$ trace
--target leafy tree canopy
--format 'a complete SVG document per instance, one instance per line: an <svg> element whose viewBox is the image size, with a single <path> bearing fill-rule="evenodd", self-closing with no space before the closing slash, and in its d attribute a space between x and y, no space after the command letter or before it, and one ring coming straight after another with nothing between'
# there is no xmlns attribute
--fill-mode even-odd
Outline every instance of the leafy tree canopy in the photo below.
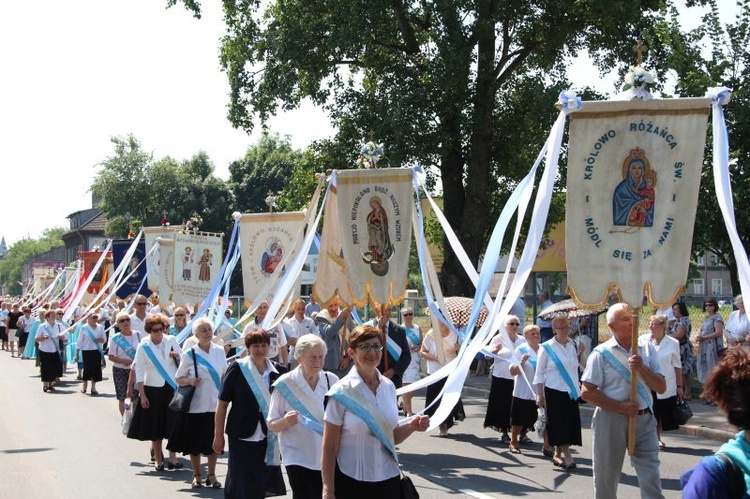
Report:
<svg viewBox="0 0 750 499"><path fill-rule="evenodd" d="M44 253L54 247L61 246L64 244L61 237L68 229L59 227L46 229L40 238L36 239L27 238L17 242L10 247L5 257L0 260L0 281L5 287L6 291L12 294L21 294L21 289L20 283L22 272L22 267L24 263L29 261L33 258Z"/></svg>

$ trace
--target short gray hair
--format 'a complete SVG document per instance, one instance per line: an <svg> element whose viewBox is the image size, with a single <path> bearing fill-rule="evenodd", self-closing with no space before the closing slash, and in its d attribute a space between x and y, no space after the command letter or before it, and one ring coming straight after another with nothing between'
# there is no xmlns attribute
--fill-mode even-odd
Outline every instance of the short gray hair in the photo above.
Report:
<svg viewBox="0 0 750 499"><path fill-rule="evenodd" d="M205 317L201 317L192 322L192 331L194 335L202 326L208 326L209 330L213 333L213 324L211 320Z"/></svg>
<svg viewBox="0 0 750 499"><path fill-rule="evenodd" d="M314 334L306 334L298 338L295 348L294 356L298 361L304 354L306 352L317 346L321 346L323 350L323 355L327 354L327 347L324 341L318 336Z"/></svg>
<svg viewBox="0 0 750 499"><path fill-rule="evenodd" d="M608 325L614 323L615 317L617 313L624 310L629 312L630 307L628 304L620 302L613 305L609 307L607 311L606 318Z"/></svg>

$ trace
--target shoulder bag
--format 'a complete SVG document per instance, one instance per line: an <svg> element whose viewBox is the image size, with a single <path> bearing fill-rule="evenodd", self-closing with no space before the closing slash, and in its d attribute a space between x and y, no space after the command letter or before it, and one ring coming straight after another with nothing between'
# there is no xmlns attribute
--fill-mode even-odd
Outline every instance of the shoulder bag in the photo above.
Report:
<svg viewBox="0 0 750 499"><path fill-rule="evenodd" d="M191 385L187 385L185 386L179 386L175 392L171 401L168 407L177 412L188 412L196 387ZM196 354L194 349L191 349L194 365L196 379L198 379L198 375Z"/></svg>

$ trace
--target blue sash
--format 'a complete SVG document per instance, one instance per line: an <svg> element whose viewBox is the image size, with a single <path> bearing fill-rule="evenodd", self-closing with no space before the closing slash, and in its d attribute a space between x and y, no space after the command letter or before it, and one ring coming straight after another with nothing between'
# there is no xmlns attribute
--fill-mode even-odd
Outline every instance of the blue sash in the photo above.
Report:
<svg viewBox="0 0 750 499"><path fill-rule="evenodd" d="M103 355L103 350L100 344L95 341L96 337L95 339L94 333L89 326L85 325L82 329L86 332L87 335L95 345L97 348L100 354Z"/></svg>
<svg viewBox="0 0 750 499"><path fill-rule="evenodd" d="M136 349L129 343L121 333L117 333L116 335L112 336L111 340L122 350L123 350L125 354L129 356L131 360L135 358ZM137 336L138 340L140 338Z"/></svg>
<svg viewBox="0 0 750 499"><path fill-rule="evenodd" d="M413 345L419 345L420 341L420 337L419 336L416 332L409 328L405 326L404 327L406 334L410 341Z"/></svg>
<svg viewBox="0 0 750 499"><path fill-rule="evenodd" d="M218 391L221 389L221 379L218 373L208 360L201 356L196 353L197 363L202 365L206 368L210 375ZM195 348L192 349L195 351Z"/></svg>
<svg viewBox="0 0 750 499"><path fill-rule="evenodd" d="M611 348L602 347L600 351L604 357L617 372L626 379L626 380L629 385L631 378L631 371L615 354ZM640 377L637 377L636 387L638 396L646 403L649 409L653 410L653 398L650 391Z"/></svg>
<svg viewBox="0 0 750 499"><path fill-rule="evenodd" d="M397 361L401 358L402 351L401 347L386 333L386 345L388 353Z"/></svg>
<svg viewBox="0 0 750 499"><path fill-rule="evenodd" d="M298 420L300 424L321 435L323 434L323 412L322 404L318 407L310 397L300 389L293 385L297 385L291 379L291 373L287 373L282 376L275 382L274 386L284 397L289 403L299 414Z"/></svg>
<svg viewBox="0 0 750 499"><path fill-rule="evenodd" d="M159 373L168 384L175 390L177 390L178 386L174 379L169 375L161 362L157 357L151 348L147 343L140 344Z"/></svg>
<svg viewBox="0 0 750 499"><path fill-rule="evenodd" d="M552 345L546 342L541 345L550 357L569 389L569 393L571 400L576 400L580 397L578 389L552 347ZM548 340L553 342L554 340Z"/></svg>
<svg viewBox="0 0 750 499"><path fill-rule="evenodd" d="M528 361L532 366L534 370L536 370L537 364L537 360L532 357L531 352L526 345L523 345L519 347L519 351L524 354L528 354L529 356Z"/></svg>
<svg viewBox="0 0 750 499"><path fill-rule="evenodd" d="M270 404L270 392L263 382L262 376L252 363L250 357L246 357L237 361L241 371L253 394L260 408L263 419L268 419L269 406ZM265 457L265 464L271 466L278 466L280 463L280 455L278 447L278 436L272 431L266 432L267 442L267 449Z"/></svg>
<svg viewBox="0 0 750 499"><path fill-rule="evenodd" d="M393 456L398 464L398 458L395 446L394 435L393 429L382 419L382 414L377 407L372 405L363 395L353 388L343 384L337 384L327 395L333 398L361 419L375 436L382 444Z"/></svg>

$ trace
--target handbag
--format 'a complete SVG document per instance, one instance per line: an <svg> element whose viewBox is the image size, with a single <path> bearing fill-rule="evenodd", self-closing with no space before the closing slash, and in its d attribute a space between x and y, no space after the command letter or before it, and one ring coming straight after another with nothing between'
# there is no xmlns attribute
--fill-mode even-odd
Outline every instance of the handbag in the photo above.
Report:
<svg viewBox="0 0 750 499"><path fill-rule="evenodd" d="M121 427L123 435L127 435L132 422L134 409L134 405L137 404L137 399L131 399L130 402L126 401L123 414L121 421Z"/></svg>
<svg viewBox="0 0 750 499"><path fill-rule="evenodd" d="M692 410L689 404L684 399L679 399L673 411L674 418L679 425L684 425L692 418L693 414Z"/></svg>
<svg viewBox="0 0 750 499"><path fill-rule="evenodd" d="M401 499L419 499L419 494L411 479L407 475L402 474L400 483L401 485Z"/></svg>
<svg viewBox="0 0 750 499"><path fill-rule="evenodd" d="M188 412L196 387L191 385L179 386L175 392L172 399L169 404L168 408L178 412ZM195 349L191 350L191 351L193 357L196 380L198 377L197 363Z"/></svg>

